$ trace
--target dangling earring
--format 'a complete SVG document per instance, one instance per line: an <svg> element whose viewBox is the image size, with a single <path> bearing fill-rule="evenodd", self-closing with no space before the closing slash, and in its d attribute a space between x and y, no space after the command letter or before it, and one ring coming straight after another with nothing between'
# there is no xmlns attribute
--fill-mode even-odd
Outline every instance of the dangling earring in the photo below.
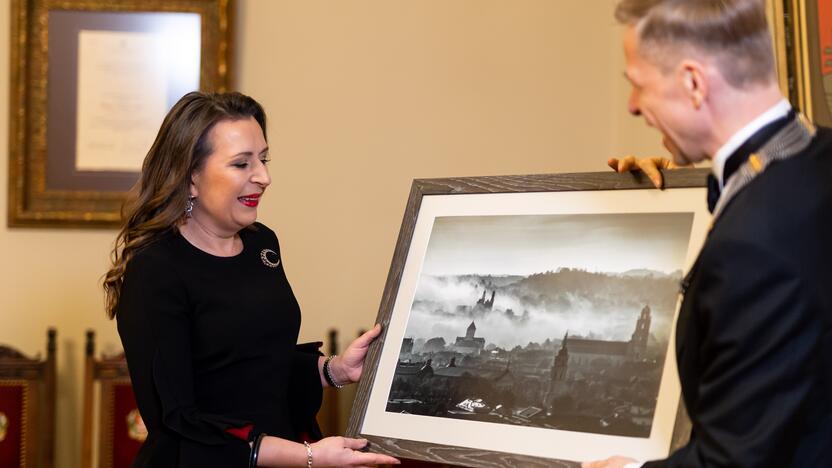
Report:
<svg viewBox="0 0 832 468"><path fill-rule="evenodd" d="M186 207L184 211L185 217L190 218L193 210L196 197L190 196L187 201L186 206Z"/></svg>

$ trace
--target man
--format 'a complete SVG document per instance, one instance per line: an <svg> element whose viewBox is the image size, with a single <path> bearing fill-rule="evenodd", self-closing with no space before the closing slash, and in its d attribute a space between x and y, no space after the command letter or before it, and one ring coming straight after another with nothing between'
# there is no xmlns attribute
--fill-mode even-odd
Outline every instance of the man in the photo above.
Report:
<svg viewBox="0 0 832 468"><path fill-rule="evenodd" d="M644 467L832 467L832 203L832 130L814 127L793 110L778 90L763 0L621 0L615 16L626 28L624 35L626 75L632 86L629 111L660 131L677 165L684 165L710 159L714 162L710 198L714 216L713 225L698 259L682 285L683 300L677 327L677 360L684 401L694 427L689 443L665 459L645 463ZM615 456L583 467L640 466L635 460Z"/></svg>

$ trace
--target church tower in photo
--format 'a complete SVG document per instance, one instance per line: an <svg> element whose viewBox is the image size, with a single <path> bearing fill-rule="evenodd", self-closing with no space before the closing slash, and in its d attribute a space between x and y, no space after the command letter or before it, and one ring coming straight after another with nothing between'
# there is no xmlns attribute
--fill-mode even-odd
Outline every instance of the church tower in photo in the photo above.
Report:
<svg viewBox="0 0 832 468"><path fill-rule="evenodd" d="M636 327L632 335L629 345L629 354L635 359L640 359L645 358L646 354L651 322L651 310L649 305L645 305L641 312L637 322Z"/></svg>
<svg viewBox="0 0 832 468"><path fill-rule="evenodd" d="M567 373L568 369L569 355L567 344L568 340L568 332L566 332L560 348L555 357L550 373L550 378L549 387L544 398L543 405L550 413L552 408L554 399L568 392L568 386L566 382Z"/></svg>
<svg viewBox="0 0 832 468"><path fill-rule="evenodd" d="M568 368L568 362L569 358L567 346L568 336L568 332L566 332L562 342L561 347L556 356L551 371L551 381L565 381Z"/></svg>

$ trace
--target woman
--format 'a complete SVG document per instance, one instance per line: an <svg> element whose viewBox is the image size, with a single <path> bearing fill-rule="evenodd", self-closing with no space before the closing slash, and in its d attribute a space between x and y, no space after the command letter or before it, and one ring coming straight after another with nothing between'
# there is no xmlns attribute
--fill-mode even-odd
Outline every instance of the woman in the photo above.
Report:
<svg viewBox="0 0 832 468"><path fill-rule="evenodd" d="M117 322L139 408L149 433L133 467L167 467L326 466L398 463L391 457L358 451L366 445L366 440L331 437L309 444L318 432L314 418L320 404L322 386L357 382L369 343L381 332L379 326L355 340L341 356L324 359L314 345L296 346L301 314L284 272L277 238L270 229L256 222L257 206L271 181L266 164L269 160L264 109L255 101L239 93L209 94L194 92L183 97L168 113L144 162L141 178L125 207L125 221L113 252L113 264L104 281L109 316Z"/></svg>

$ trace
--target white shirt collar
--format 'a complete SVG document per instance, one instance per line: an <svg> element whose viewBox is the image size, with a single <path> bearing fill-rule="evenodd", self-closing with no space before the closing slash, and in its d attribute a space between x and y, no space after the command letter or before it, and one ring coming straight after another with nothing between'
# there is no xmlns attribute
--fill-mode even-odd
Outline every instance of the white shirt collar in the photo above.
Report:
<svg viewBox="0 0 832 468"><path fill-rule="evenodd" d="M782 98L779 102L757 117L733 135L715 154L712 161L712 171L719 182L720 189L724 188L724 170L727 160L742 144L758 131L766 125L782 117L786 116L791 109L790 102Z"/></svg>

